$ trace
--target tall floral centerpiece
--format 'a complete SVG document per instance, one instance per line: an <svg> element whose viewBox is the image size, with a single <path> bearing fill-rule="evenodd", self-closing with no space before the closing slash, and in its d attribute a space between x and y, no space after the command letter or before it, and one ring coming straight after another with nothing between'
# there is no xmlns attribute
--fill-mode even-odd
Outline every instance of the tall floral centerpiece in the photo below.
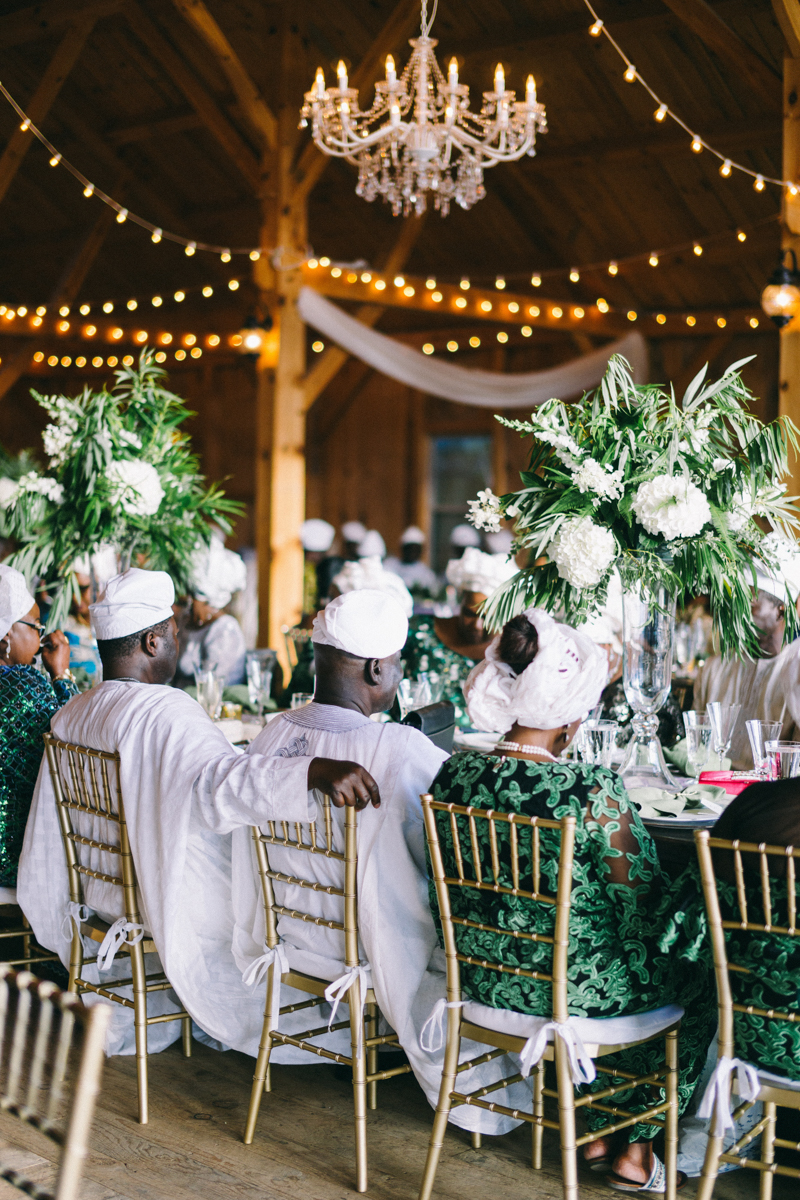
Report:
<svg viewBox="0 0 800 1200"><path fill-rule="evenodd" d="M47 624L53 628L64 622L76 587L72 565L78 557L93 555L101 545L114 547L121 570L133 563L169 571L179 590L188 586L191 559L199 540L208 543L211 521L229 531L231 518L239 513L242 506L226 497L216 484L207 485L182 425L192 414L182 400L164 387L165 372L155 364L152 352L144 351L137 366L116 371L116 387L95 392L87 388L77 397L33 395L51 418L42 435L48 470L31 469L6 482L0 494L2 526L19 544L9 562L24 573L30 584L40 579L54 599Z"/></svg>
<svg viewBox="0 0 800 1200"><path fill-rule="evenodd" d="M498 498L487 491L470 503L470 518L478 528L497 529L502 518L515 522L514 551L529 550L530 564L491 596L485 616L495 629L531 604L564 613L568 622L581 622L603 607L612 573L618 569L623 583L624 627L623 680L627 698L635 712L633 741L623 770L671 783L656 736L656 713L668 695L671 678L671 643L675 606L707 594L721 653L758 658L761 653L750 607L756 558L777 567L787 539L800 525L800 514L784 483L789 448L797 450L797 430L787 418L765 425L749 411L752 398L739 373L747 358L731 365L717 381L706 381L707 366L693 379L680 402L660 385L636 386L625 359L614 356L599 387L572 405L552 399L533 412L529 421L498 420L534 440L528 470L521 474L523 488ZM795 636L797 623L794 606L787 592L787 638ZM754 518L765 517L775 532L764 534Z"/></svg>

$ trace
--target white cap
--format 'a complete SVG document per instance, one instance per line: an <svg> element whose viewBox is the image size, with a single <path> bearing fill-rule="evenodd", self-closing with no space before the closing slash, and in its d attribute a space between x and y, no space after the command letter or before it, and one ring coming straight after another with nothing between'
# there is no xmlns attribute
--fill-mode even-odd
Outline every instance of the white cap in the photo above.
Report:
<svg viewBox="0 0 800 1200"><path fill-rule="evenodd" d="M366 557L354 562L346 562L341 570L333 579L332 584L343 594L366 589L389 593L401 606L407 617L411 617L413 610L413 598L402 579L393 572L385 569L379 556Z"/></svg>
<svg viewBox="0 0 800 1200"><path fill-rule="evenodd" d="M316 518L305 520L300 529L300 536L302 544L305 550L311 552L324 552L329 550L335 535L335 529L331 524L321 519Z"/></svg>
<svg viewBox="0 0 800 1200"><path fill-rule="evenodd" d="M498 532L486 532L484 536L489 551L493 554L503 554L507 556L510 553L513 541L513 536L510 530L501 528Z"/></svg>
<svg viewBox="0 0 800 1200"><path fill-rule="evenodd" d="M171 578L167 572L132 568L111 578L97 602L89 606L92 629L99 642L113 640L151 628L173 616L172 606L175 598L174 586Z"/></svg>
<svg viewBox="0 0 800 1200"><path fill-rule="evenodd" d="M519 569L513 560L508 560L505 554L487 554L472 546L466 548L462 557L448 562L446 570L446 579L460 591L469 591L489 596L502 584L517 574Z"/></svg>
<svg viewBox="0 0 800 1200"><path fill-rule="evenodd" d="M399 603L388 593L372 589L363 589L339 596L318 613L313 624L312 641L317 644L328 645L362 658L387 658L403 648L408 632L408 620Z"/></svg>
<svg viewBox="0 0 800 1200"><path fill-rule="evenodd" d="M4 637L15 623L27 614L35 604L35 600L28 589L25 577L16 569L6 564L0 564L0 638Z"/></svg>
<svg viewBox="0 0 800 1200"><path fill-rule="evenodd" d="M213 534L208 547L199 542L195 550L190 581L190 589L193 596L208 603L213 608L222 609L228 605L234 593L245 587L247 580L247 572L245 563L239 555L227 549L219 536Z"/></svg>
<svg viewBox="0 0 800 1200"><path fill-rule="evenodd" d="M795 604L800 594L800 547L796 541L789 539L774 530L763 539L762 547L778 565L773 567L760 560L755 562L757 587L783 601L788 591ZM752 576L746 571L747 584L752 584Z"/></svg>
<svg viewBox="0 0 800 1200"><path fill-rule="evenodd" d="M358 520L349 521L342 525L341 530L342 536L347 543L359 543L363 538L367 531L365 526Z"/></svg>
<svg viewBox="0 0 800 1200"><path fill-rule="evenodd" d="M450 544L457 547L480 547L480 535L474 527L468 524L459 524L452 529L450 536Z"/></svg>
<svg viewBox="0 0 800 1200"><path fill-rule="evenodd" d="M400 545L411 544L417 544L421 545L425 543L426 539L424 532L419 527L412 525L407 528L402 534L400 540Z"/></svg>
<svg viewBox="0 0 800 1200"><path fill-rule="evenodd" d="M377 530L368 530L365 534L358 546L358 552L359 558L364 558L378 556L383 559L386 555L386 548L384 540Z"/></svg>

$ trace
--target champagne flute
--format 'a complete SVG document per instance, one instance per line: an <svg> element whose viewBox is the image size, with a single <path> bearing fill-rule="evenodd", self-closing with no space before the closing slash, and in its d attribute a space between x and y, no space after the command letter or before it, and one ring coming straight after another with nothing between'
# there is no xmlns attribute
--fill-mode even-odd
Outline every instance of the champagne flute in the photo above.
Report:
<svg viewBox="0 0 800 1200"><path fill-rule="evenodd" d="M711 724L714 750L721 760L727 756L731 743L733 734L741 708L741 704L726 704L716 701L707 704L707 711Z"/></svg>

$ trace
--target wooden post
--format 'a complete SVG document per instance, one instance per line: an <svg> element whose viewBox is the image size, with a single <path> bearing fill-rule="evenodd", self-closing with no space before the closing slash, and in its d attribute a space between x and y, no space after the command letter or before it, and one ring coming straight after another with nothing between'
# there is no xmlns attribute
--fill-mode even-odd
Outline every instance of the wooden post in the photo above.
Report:
<svg viewBox="0 0 800 1200"><path fill-rule="evenodd" d="M784 57L783 174L783 178L792 182L800 179L800 59L788 56ZM779 414L790 418L800 427L800 315L795 317L780 333L780 373ZM783 249L793 249L800 263L800 199L784 195ZM795 487L789 489L795 492L800 482L800 462L795 461L789 465Z"/></svg>

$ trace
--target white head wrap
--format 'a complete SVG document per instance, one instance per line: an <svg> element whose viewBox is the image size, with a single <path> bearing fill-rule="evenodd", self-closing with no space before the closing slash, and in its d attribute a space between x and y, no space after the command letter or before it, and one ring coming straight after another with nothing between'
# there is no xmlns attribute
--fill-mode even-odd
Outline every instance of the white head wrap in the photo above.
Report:
<svg viewBox="0 0 800 1200"><path fill-rule="evenodd" d="M470 721L478 730L506 732L517 722L527 728L554 729L578 720L597 704L607 680L608 666L606 655L587 635L557 622L543 610L532 607L523 614L537 630L539 641L537 654L529 666L517 677L509 665L499 660L500 634L490 643L484 660L471 671L463 687Z"/></svg>
<svg viewBox="0 0 800 1200"><path fill-rule="evenodd" d="M0 638L4 637L13 625L30 611L36 601L29 591L24 576L17 569L5 564L0 564Z"/></svg>
<svg viewBox="0 0 800 1200"><path fill-rule="evenodd" d="M341 530L342 536L347 543L356 544L360 543L367 531L365 526L358 520L349 521L342 525Z"/></svg>
<svg viewBox="0 0 800 1200"><path fill-rule="evenodd" d="M777 560L778 567L767 566L763 561L756 560L756 571L757 587L781 600L785 598L787 588L795 604L800 594L800 545L775 531L765 537L763 545L770 553L772 558ZM747 573L747 583L752 583L752 577Z"/></svg>
<svg viewBox="0 0 800 1200"><path fill-rule="evenodd" d="M470 591L489 596L503 583L517 574L519 569L513 560L508 560L505 554L487 554L474 547L467 547L462 557L448 561L446 572L446 579L460 591Z"/></svg>
<svg viewBox="0 0 800 1200"><path fill-rule="evenodd" d="M616 654L622 655L623 617L622 584L619 573L615 570L611 575L609 580L606 603L600 612L578 627L579 631L586 634L598 645L610 645Z"/></svg>
<svg viewBox="0 0 800 1200"><path fill-rule="evenodd" d="M504 528L494 532L486 532L484 536L487 547L492 554L503 554L508 556L511 551L513 540L513 536L510 530Z"/></svg>
<svg viewBox="0 0 800 1200"><path fill-rule="evenodd" d="M335 529L331 524L321 519L307 519L300 527L300 537L304 550L311 552L324 552L329 550L335 535Z"/></svg>
<svg viewBox="0 0 800 1200"><path fill-rule="evenodd" d="M367 589L384 592L392 596L401 607L407 617L411 617L413 610L413 597L399 576L385 569L379 556L362 558L355 562L346 562L343 568L333 579L333 585L343 594Z"/></svg>
<svg viewBox="0 0 800 1200"><path fill-rule="evenodd" d="M412 525L405 529L401 536L400 541L400 545L411 544L416 544L423 545L426 541L426 536L423 530L416 526Z"/></svg>
<svg viewBox="0 0 800 1200"><path fill-rule="evenodd" d="M364 589L344 594L330 602L316 617L313 625L312 642L331 646L362 658L385 658L394 654L404 646L408 632L408 620L398 601L385 592L372 589Z"/></svg>
<svg viewBox="0 0 800 1200"><path fill-rule="evenodd" d="M92 629L98 641L113 640L151 628L173 616L172 606L175 598L173 581L167 572L132 568L111 578L97 602L89 606Z"/></svg>
<svg viewBox="0 0 800 1200"><path fill-rule="evenodd" d="M465 523L455 526L452 530L450 536L450 544L457 547L480 547L480 536L476 529L471 525Z"/></svg>
<svg viewBox="0 0 800 1200"><path fill-rule="evenodd" d="M383 559L386 555L386 546L384 540L381 535L377 530L368 530L365 534L358 546L358 552L359 558L369 558L377 556Z"/></svg>
<svg viewBox="0 0 800 1200"><path fill-rule="evenodd" d="M190 583L190 589L193 596L208 603L212 608L221 609L228 605L234 593L245 587L247 580L246 566L242 558L234 552L226 549L220 536L212 535L211 542L207 547L199 543L194 554Z"/></svg>

